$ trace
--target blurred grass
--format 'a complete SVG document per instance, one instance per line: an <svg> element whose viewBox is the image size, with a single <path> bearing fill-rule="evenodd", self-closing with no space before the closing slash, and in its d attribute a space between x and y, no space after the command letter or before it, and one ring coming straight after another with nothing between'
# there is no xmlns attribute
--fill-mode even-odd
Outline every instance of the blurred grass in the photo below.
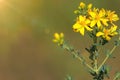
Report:
<svg viewBox="0 0 120 80"><path fill-rule="evenodd" d="M93 5L100 8L104 8L114 10L120 15L120 7L119 5L120 1L116 0L117 1L109 0L58 0L60 1L54 0L5 0L5 2L4 3L0 3L0 52L0 80L64 80L64 77L68 74L73 75L75 79L76 80L81 80L83 79L88 80L91 76L87 73L82 65L75 59L65 51L58 47L53 42L52 44L53 33L56 32L64 32L65 34L65 38L78 49L82 51L84 56L87 56L86 55L83 48L87 46L88 46L88 40L87 40L79 35L79 33L74 33L72 30L72 26L74 22L75 16L73 12L77 7L78 6L80 1L83 1L87 3L93 3ZM116 59L111 59L107 62L114 67L111 72L112 72L111 76L112 76L114 72L118 70L120 71L119 57L114 58ZM114 56L119 56L119 47L115 52ZM118 24L120 25L119 21ZM107 45L110 46L111 48L111 45Z"/></svg>

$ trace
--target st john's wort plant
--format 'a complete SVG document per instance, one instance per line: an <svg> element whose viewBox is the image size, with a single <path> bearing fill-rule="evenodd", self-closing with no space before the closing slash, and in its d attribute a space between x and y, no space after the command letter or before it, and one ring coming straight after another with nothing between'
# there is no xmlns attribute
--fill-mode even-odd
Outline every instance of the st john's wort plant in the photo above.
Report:
<svg viewBox="0 0 120 80"><path fill-rule="evenodd" d="M91 42L90 47L84 49L89 53L89 59L91 60L91 64L89 64L85 61L84 56L82 56L80 52L77 50L76 50L67 43L64 38L64 33L55 33L54 36L53 42L57 43L60 47L68 51L77 59L85 66L90 74L91 75L93 76L93 80L104 80L105 78L106 77L110 79L109 73L110 69L109 68L107 64L106 66L106 61L109 59L116 48L117 47L120 45L120 30L116 24L114 23L119 20L119 18L115 11L109 10L102 8L100 9L95 7L91 4L86 5L85 3L81 2L80 1L80 5L79 5L77 10L74 11L74 12L76 15L76 20L72 27L74 32L79 32L84 38L85 34L89 36L87 37L91 37L86 39L92 39L92 44ZM100 53L100 49L101 47L105 47L104 45L108 44L113 37L117 36L116 37L118 38L114 41L113 48L111 49L106 50L106 56L103 60L101 64L98 64L98 60ZM119 80L120 78L120 73L118 72L117 72L114 77L113 80ZM72 80L71 76L66 76L68 77L64 80Z"/></svg>

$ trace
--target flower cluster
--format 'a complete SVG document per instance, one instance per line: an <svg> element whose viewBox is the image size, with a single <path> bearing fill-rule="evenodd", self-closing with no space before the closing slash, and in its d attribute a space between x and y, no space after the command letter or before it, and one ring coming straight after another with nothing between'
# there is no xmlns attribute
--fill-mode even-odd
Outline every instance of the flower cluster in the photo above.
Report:
<svg viewBox="0 0 120 80"><path fill-rule="evenodd" d="M105 39L105 40L109 41L111 38L112 37L118 34L117 31L117 25L115 25L114 21L115 23L118 19L119 21L119 18L117 14L114 12L116 11L106 10L103 8L101 9L93 7L92 4L90 4L86 5L85 3L81 2L78 8L78 10L75 10L74 13L78 15L77 16L75 24L73 26L73 30L76 32L80 32L80 34L84 36L86 30L86 32L93 32L95 29L96 33L93 33L97 36L95 37L100 37Z"/></svg>
<svg viewBox="0 0 120 80"><path fill-rule="evenodd" d="M53 42L58 43L58 45L62 45L64 42L64 34L63 33L57 34L59 33L54 33L54 37Z"/></svg>
<svg viewBox="0 0 120 80"><path fill-rule="evenodd" d="M91 64L89 65L84 58L81 53L77 50L76 50L64 40L64 34L62 33L54 33L54 37L53 42L57 43L60 47L66 50L72 54L74 58L78 59L86 68L88 68L90 75L94 76L93 77L93 80L104 80L105 78L105 77L109 79L110 78L109 73L109 68L106 64L106 61L109 59L113 52L116 48L116 47L120 45L120 29L118 29L118 26L114 23L119 20L119 16L114 12L116 11L106 10L103 8L101 9L93 7L92 4L90 4L86 5L85 3L81 2L78 8L79 9L74 11L74 12L77 16L75 24L73 26L73 30L74 32L78 32L83 36L87 33L91 40L92 38L92 42L90 46L91 47L86 47L85 49L89 54L89 59L91 60ZM111 50L101 49L102 47L106 48L105 47L104 45L109 42L110 42L109 40L114 36L118 35L118 39L114 41L114 45L112 49ZM105 57L100 65L99 64L98 60L99 60L100 53L105 53L106 55L106 57ZM113 80L117 80L120 79L120 73L117 73ZM66 80L72 80L71 76L67 76Z"/></svg>

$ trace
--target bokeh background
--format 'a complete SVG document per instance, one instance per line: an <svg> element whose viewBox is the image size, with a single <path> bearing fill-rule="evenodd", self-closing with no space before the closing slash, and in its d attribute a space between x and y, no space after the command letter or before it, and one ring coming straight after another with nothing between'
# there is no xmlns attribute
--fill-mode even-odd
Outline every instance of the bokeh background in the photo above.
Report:
<svg viewBox="0 0 120 80"><path fill-rule="evenodd" d="M0 80L64 80L67 74L73 76L74 80L90 80L92 79L90 75L85 70L84 66L81 65L79 61L73 58L68 52L63 50L55 44L52 41L54 32L64 32L66 40L77 49L80 50L87 60L87 54L84 49L85 47L89 47L89 45L90 41L83 37L78 33L74 33L72 29L72 25L74 24L75 17L76 17L73 12L78 6L80 1L81 2L82 1L86 3L91 3L95 6L99 8L104 8L112 10L115 10L118 15L120 15L120 0L0 0ZM110 76L112 77L108 80L112 80L113 76L113 75L116 71L120 71L120 53L119 51L120 47L118 47L114 53L115 58L110 59L106 62L112 67L110 72L111 72ZM113 44L108 44L104 49L112 48ZM99 61L101 62L105 56L102 56ZM120 26L120 21L118 21L118 25Z"/></svg>

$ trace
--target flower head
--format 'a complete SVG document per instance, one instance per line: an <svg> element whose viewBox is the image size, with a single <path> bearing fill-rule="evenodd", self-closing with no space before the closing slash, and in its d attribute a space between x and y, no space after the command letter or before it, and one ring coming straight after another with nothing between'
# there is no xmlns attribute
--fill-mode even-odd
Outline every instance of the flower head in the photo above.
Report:
<svg viewBox="0 0 120 80"><path fill-rule="evenodd" d="M97 37L101 36L106 39L109 40L110 40L111 36L113 36L117 34L116 30L117 28L113 22L117 21L118 19L119 21L119 18L117 14L115 14L115 11L107 10L103 9L105 8L100 9L93 7L91 3L87 5L85 3L81 2L80 3L80 4L77 10L74 11L75 14L77 14L77 18L76 22L73 26L73 30L76 32L80 32L80 34L84 36L86 30L87 31L92 31L93 34L97 36ZM96 35L97 34L93 32L96 31L98 32L97 35ZM109 29L109 25L111 26L112 25L111 29L110 27Z"/></svg>
<svg viewBox="0 0 120 80"><path fill-rule="evenodd" d="M93 30L88 26L90 22L90 20L85 18L87 17L86 16L82 16L80 15L77 19L76 23L73 25L73 30L76 32L80 32L84 37L84 33L85 29L89 31Z"/></svg>
<svg viewBox="0 0 120 80"><path fill-rule="evenodd" d="M105 29L104 27L103 31L99 31L96 35L98 37L102 36L104 38L109 41L111 38L112 37L118 34L116 30L117 30L117 26L113 25L115 26L113 26L109 29Z"/></svg>
<svg viewBox="0 0 120 80"><path fill-rule="evenodd" d="M54 33L54 37L53 42L60 44L59 45L63 44L64 40L64 34L63 33L57 34L59 33Z"/></svg>
<svg viewBox="0 0 120 80"><path fill-rule="evenodd" d="M109 19L105 18L105 10L103 9L100 10L95 8L94 7L93 11L90 11L88 12L90 16L91 22L90 26L92 27L96 25L97 25L98 29L99 28L103 25L108 26L107 22L108 20Z"/></svg>
<svg viewBox="0 0 120 80"><path fill-rule="evenodd" d="M83 8L81 9L85 8L85 3L81 2L80 3L80 8Z"/></svg>
<svg viewBox="0 0 120 80"><path fill-rule="evenodd" d="M87 8L90 9L92 8L92 4L88 4Z"/></svg>
<svg viewBox="0 0 120 80"><path fill-rule="evenodd" d="M117 14L115 14L115 11L110 11L110 10L106 12L107 17L109 20L111 22L119 20L119 18Z"/></svg>

